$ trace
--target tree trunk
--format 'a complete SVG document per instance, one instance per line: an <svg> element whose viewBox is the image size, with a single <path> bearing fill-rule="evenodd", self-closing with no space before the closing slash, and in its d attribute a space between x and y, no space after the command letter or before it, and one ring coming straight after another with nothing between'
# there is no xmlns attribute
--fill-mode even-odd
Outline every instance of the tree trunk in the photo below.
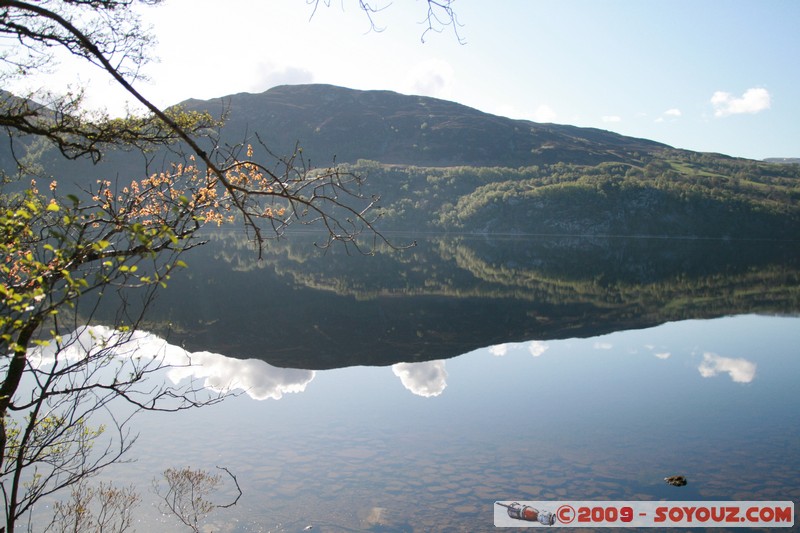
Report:
<svg viewBox="0 0 800 533"><path fill-rule="evenodd" d="M6 443L7 437L5 423L6 414L23 376L27 360L27 349L34 332L40 324L40 320L33 320L25 325L19 334L13 355L8 367L7 373L0 388L0 467L2 467L5 457Z"/></svg>

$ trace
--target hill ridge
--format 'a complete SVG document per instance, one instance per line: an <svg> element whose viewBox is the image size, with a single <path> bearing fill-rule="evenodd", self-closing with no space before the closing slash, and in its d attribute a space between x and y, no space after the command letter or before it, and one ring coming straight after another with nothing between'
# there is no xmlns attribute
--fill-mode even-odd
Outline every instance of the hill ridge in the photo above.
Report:
<svg viewBox="0 0 800 533"><path fill-rule="evenodd" d="M228 115L223 135L230 140L256 131L272 150L281 153L291 151L298 142L317 161L336 158L338 162L354 162L361 158L393 164L410 164L422 166L450 166L455 165L520 167L565 161L586 164L627 161L640 153L649 153L673 148L655 141L625 136L605 130L513 119L485 112L462 104L428 96L407 95L387 90L359 90L324 84L279 85L261 93L240 93L207 100L190 99L179 104L189 110L219 112L226 108Z"/></svg>

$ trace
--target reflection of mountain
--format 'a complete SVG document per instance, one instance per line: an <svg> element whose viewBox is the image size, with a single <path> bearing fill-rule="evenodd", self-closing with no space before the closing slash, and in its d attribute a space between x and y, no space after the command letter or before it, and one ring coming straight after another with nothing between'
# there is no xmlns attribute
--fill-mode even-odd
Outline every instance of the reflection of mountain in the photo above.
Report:
<svg viewBox="0 0 800 533"><path fill-rule="evenodd" d="M448 358L480 347L535 338L543 340L592 336L614 331L643 328L669 321L748 313L797 313L800 309L800 260L792 247L707 241L541 239L537 240L431 239L408 251L364 256L349 256L340 249L323 254L301 235L271 245L270 254L260 265L246 243L225 235L188 255L189 270L174 278L153 307L148 328L195 350L208 350L244 358L258 358L277 366L314 369L427 361Z"/></svg>

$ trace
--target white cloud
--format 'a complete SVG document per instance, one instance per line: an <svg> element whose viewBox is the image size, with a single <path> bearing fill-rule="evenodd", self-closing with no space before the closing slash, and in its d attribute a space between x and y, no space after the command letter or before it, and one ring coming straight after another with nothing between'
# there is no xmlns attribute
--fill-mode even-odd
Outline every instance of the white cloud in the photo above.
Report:
<svg viewBox="0 0 800 533"><path fill-rule="evenodd" d="M446 382L447 374L445 367L445 361L441 360L432 361L417 363L399 363L392 365L392 370L395 375L399 377L403 386L414 394L425 397L431 397L440 395L447 386Z"/></svg>
<svg viewBox="0 0 800 533"><path fill-rule="evenodd" d="M594 343L593 347L595 348L593 349L604 350L610 350L614 347L611 343L603 342L599 342L599 341Z"/></svg>
<svg viewBox="0 0 800 533"><path fill-rule="evenodd" d="M497 356L505 356L508 351L508 344L499 344L501 345L496 345L489 347L489 351L492 355Z"/></svg>
<svg viewBox="0 0 800 533"><path fill-rule="evenodd" d="M612 115L602 116L602 121L605 123L617 123L622 121L622 119L620 116Z"/></svg>
<svg viewBox="0 0 800 533"><path fill-rule="evenodd" d="M657 118L655 120L656 123L662 123L668 120L670 121L674 121L681 117L682 113L680 109L672 108L665 111Z"/></svg>
<svg viewBox="0 0 800 533"><path fill-rule="evenodd" d="M750 88L740 97L736 97L728 92L720 91L715 92L710 101L715 111L714 113L716 117L723 117L738 114L754 114L770 108L771 104L771 98L769 93L766 89L760 88Z"/></svg>
<svg viewBox="0 0 800 533"><path fill-rule="evenodd" d="M662 352L660 353L654 353L654 356L658 358L663 360L668 359L671 355L671 353L667 352Z"/></svg>
<svg viewBox="0 0 800 533"><path fill-rule="evenodd" d="M452 66L444 60L433 58L414 65L409 71L407 76L405 85L408 92L418 95L442 98L448 98L452 93L452 88L455 76L455 72Z"/></svg>
<svg viewBox="0 0 800 533"><path fill-rule="evenodd" d="M554 122L557 118L557 114L552 108L547 105L542 104L537 107L533 114L532 121L545 123Z"/></svg>
<svg viewBox="0 0 800 533"><path fill-rule="evenodd" d="M543 342L539 341L533 341L529 343L528 348L529 353L534 357L540 356L549 349L549 346Z"/></svg>
<svg viewBox="0 0 800 533"><path fill-rule="evenodd" d="M314 79L313 73L309 70L292 66L277 67L271 63L267 62L263 62L255 69L251 70L250 75L255 77L254 81L250 84L250 90L260 92L279 85L287 85L306 84L313 83Z"/></svg>
<svg viewBox="0 0 800 533"><path fill-rule="evenodd" d="M721 373L728 373L730 377L734 382L741 383L749 383L754 379L756 371L756 364L741 358L731 358L723 357L713 353L706 352L703 356L703 360L698 369L702 377L713 377Z"/></svg>

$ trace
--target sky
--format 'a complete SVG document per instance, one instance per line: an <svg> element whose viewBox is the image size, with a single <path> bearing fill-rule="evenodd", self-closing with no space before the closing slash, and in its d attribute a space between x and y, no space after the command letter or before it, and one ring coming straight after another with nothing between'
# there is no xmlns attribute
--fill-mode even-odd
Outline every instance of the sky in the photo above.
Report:
<svg viewBox="0 0 800 533"><path fill-rule="evenodd" d="M167 0L161 6L141 8L158 41L153 54L159 58L144 69L150 80L136 84L139 91L162 107L191 98L209 99L243 92L258 93L284 83L325 83L358 89L377 89L444 98L487 112L514 118L605 129L622 134L655 140L679 148L758 159L770 157L800 157L800 2L793 0L502 0L457 0L453 3L460 25L457 36L448 27L441 33L424 33L425 0L372 0L384 9L374 14L375 30L355 0L333 0L314 11L305 0ZM103 74L65 61L60 84L83 83L90 87L90 103L120 114L125 98Z"/></svg>

